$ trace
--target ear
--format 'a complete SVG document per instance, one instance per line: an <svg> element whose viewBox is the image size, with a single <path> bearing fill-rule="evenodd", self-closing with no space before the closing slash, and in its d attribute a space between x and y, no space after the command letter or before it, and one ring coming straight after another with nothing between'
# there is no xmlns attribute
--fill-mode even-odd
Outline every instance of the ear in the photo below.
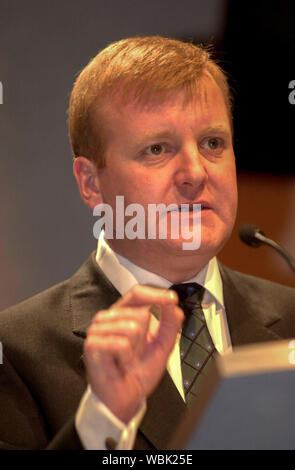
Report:
<svg viewBox="0 0 295 470"><path fill-rule="evenodd" d="M99 178L98 174L98 170L95 163L84 157L80 156L75 158L73 165L73 170L74 174L79 190L82 199L87 206L93 210L96 205L102 203L102 198L100 190Z"/></svg>

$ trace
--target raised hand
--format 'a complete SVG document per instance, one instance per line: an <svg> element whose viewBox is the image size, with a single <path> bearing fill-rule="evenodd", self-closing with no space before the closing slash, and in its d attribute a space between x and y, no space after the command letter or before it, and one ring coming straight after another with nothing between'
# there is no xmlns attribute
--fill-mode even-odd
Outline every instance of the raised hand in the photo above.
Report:
<svg viewBox="0 0 295 470"><path fill-rule="evenodd" d="M160 380L165 369L168 358L174 346L177 334L183 321L183 311L177 306L178 298L176 292L140 285L136 285L108 309L97 313L87 333L87 338L84 344L84 354L89 384L96 395L119 419L126 423L135 415L142 400L150 395ZM151 334L149 327L152 306L160 309L160 320L157 330Z"/></svg>

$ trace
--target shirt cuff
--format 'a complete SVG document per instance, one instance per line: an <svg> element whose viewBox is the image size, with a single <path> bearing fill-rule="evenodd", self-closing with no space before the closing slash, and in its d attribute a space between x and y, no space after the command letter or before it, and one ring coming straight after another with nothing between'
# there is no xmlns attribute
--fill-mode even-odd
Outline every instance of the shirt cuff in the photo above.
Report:
<svg viewBox="0 0 295 470"><path fill-rule="evenodd" d="M107 450L106 442L108 439L115 443L115 449L120 450L131 450L133 447L138 428L146 410L146 399L142 402L136 415L126 424L117 418L96 396L91 390L89 384L81 400L75 419L75 426L80 439L85 449L90 450Z"/></svg>

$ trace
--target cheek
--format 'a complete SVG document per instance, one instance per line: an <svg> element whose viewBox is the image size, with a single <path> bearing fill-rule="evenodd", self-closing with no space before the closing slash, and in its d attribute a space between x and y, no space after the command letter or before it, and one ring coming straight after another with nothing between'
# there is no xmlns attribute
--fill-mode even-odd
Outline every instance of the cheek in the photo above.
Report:
<svg viewBox="0 0 295 470"><path fill-rule="evenodd" d="M130 201L144 204L148 203L157 202L162 199L162 187L161 178L156 177L153 175L138 173L134 172L131 180L129 177L129 182L125 184L125 195Z"/></svg>
<svg viewBox="0 0 295 470"><path fill-rule="evenodd" d="M108 203L114 207L116 203L116 196L124 196L124 203L125 207L132 203L144 204L148 202L154 193L156 188L148 178L137 175L130 170L130 171L113 172L112 175L108 175L108 177L101 180L101 189L103 196L104 202Z"/></svg>
<svg viewBox="0 0 295 470"><path fill-rule="evenodd" d="M210 181L213 183L213 189L215 193L215 201L217 201L220 211L229 217L235 215L237 207L237 192L236 171L234 165L225 165L217 174L216 172L215 178Z"/></svg>
<svg viewBox="0 0 295 470"><path fill-rule="evenodd" d="M235 219L237 208L237 188L236 179L235 175L232 175L232 177L227 179L227 180L224 193L225 193L225 199L226 203L225 205L227 210L227 214L229 218L229 222L233 219Z"/></svg>
<svg viewBox="0 0 295 470"><path fill-rule="evenodd" d="M226 173L227 177L226 178L226 186L233 206L236 207L237 203L237 184L236 169L235 164L231 164L233 165L230 165Z"/></svg>

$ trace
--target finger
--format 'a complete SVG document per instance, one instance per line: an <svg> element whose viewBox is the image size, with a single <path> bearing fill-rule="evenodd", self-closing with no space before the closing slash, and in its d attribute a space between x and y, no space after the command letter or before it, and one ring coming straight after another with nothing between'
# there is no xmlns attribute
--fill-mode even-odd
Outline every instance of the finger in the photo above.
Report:
<svg viewBox="0 0 295 470"><path fill-rule="evenodd" d="M109 309L107 310L102 310L97 313L93 318L92 323L112 322L116 322L119 320L132 320L139 321L144 323L149 321L150 315L150 306L149 304L133 307L122 307L114 305Z"/></svg>
<svg viewBox="0 0 295 470"><path fill-rule="evenodd" d="M121 298L112 306L135 306L145 304L153 305L154 304L174 304L174 305L178 303L178 297L176 292L172 290L166 289L162 289L138 284L131 289Z"/></svg>
<svg viewBox="0 0 295 470"><path fill-rule="evenodd" d="M115 375L117 373L123 373L129 370L131 364L134 359L131 345L128 338L115 336L97 337L93 335L87 339L84 344L84 353L86 361L89 366L99 367L99 371L101 375L105 370L109 374Z"/></svg>
<svg viewBox="0 0 295 470"><path fill-rule="evenodd" d="M93 323L87 332L88 336L105 337L109 336L124 337L128 338L135 355L140 356L142 355L146 342L146 337L147 327L140 322L133 319L120 320L109 322L105 322Z"/></svg>
<svg viewBox="0 0 295 470"><path fill-rule="evenodd" d="M182 323L184 319L184 314L182 310L177 306L169 305L163 305L161 308L161 313L159 326L156 334L153 339L154 343L156 344L162 349L165 354L169 354L172 350L175 344L177 333L180 331Z"/></svg>
<svg viewBox="0 0 295 470"><path fill-rule="evenodd" d="M141 356L145 348L150 322L151 315L150 306L146 305L129 308L127 307L114 307L109 310L99 311L95 316L93 320L92 325L94 324L99 325L103 323L113 323L115 329L116 322L124 320L129 321L127 320L134 321L140 324L141 330L141 335L140 339L136 345L136 354Z"/></svg>

